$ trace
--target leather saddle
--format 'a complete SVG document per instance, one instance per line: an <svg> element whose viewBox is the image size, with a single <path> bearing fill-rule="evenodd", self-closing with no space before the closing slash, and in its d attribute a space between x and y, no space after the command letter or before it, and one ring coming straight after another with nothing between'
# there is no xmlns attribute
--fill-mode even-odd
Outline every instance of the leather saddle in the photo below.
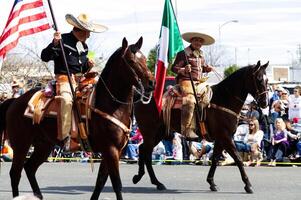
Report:
<svg viewBox="0 0 301 200"><path fill-rule="evenodd" d="M56 118L58 113L60 112L59 107L59 102L62 97L54 95L49 95L49 91L47 89L43 89L36 92L29 101L26 109L24 113L25 116L32 119L34 124L40 124L45 117L49 117ZM81 116L84 120L88 116L90 119L90 114L87 108L94 103L92 101L94 92L94 88L93 86L96 82L95 77L97 74L93 71L93 75L89 74L80 82L78 87L76 93L77 102L79 103ZM52 91L51 94L55 94Z"/></svg>

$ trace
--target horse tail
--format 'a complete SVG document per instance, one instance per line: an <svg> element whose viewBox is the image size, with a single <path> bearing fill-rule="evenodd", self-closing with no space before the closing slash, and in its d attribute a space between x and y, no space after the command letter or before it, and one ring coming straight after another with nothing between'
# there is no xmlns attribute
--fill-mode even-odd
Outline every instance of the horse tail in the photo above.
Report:
<svg viewBox="0 0 301 200"><path fill-rule="evenodd" d="M4 147L4 135L6 127L6 113L9 107L14 101L16 99L12 98L10 99L8 99L0 104L0 150L1 148L0 153L0 158L2 158L2 147Z"/></svg>

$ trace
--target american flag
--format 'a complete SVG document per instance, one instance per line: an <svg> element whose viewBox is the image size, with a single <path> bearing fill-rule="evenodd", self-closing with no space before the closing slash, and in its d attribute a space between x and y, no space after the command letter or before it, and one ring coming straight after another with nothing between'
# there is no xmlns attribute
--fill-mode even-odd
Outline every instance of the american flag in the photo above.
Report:
<svg viewBox="0 0 301 200"><path fill-rule="evenodd" d="M43 0L15 0L11 11L8 18L6 25L0 38L0 64L3 59L8 51L12 49L17 45L19 38L25 36L43 31L51 28L51 26L47 17L43 3ZM0 67L1 69L1 64Z"/></svg>

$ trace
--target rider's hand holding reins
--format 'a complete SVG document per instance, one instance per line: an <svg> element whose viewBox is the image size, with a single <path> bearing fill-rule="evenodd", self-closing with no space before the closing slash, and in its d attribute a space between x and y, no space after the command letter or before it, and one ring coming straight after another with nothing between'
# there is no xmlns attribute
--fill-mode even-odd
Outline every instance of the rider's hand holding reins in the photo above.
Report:
<svg viewBox="0 0 301 200"><path fill-rule="evenodd" d="M189 64L188 63L185 67L185 73L187 73L187 74L191 72L191 65Z"/></svg>

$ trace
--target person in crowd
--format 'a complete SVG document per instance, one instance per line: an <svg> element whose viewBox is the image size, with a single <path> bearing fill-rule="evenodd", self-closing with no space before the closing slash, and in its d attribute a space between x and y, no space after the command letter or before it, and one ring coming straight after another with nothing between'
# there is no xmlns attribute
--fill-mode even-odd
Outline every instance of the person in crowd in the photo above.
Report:
<svg viewBox="0 0 301 200"><path fill-rule="evenodd" d="M289 96L288 101L288 116L289 120L293 121L295 118L295 122L300 120L301 123L301 86L296 86L293 91L293 94Z"/></svg>
<svg viewBox="0 0 301 200"><path fill-rule="evenodd" d="M288 132L288 134L289 146L287 151L287 155L291 155L288 157L291 159L296 159L300 157L301 153L301 142L300 137L301 139L301 133L292 126L292 122L289 120L285 120L286 128Z"/></svg>
<svg viewBox="0 0 301 200"><path fill-rule="evenodd" d="M183 151L182 140L183 136L179 133L178 132L174 132L174 137L172 141L173 145L173 160L178 161L173 163L174 164L178 164L182 162L183 160Z"/></svg>
<svg viewBox="0 0 301 200"><path fill-rule="evenodd" d="M15 80L11 83L12 91L12 98L17 98L20 96L19 89L20 91L20 86L18 82Z"/></svg>
<svg viewBox="0 0 301 200"><path fill-rule="evenodd" d="M282 161L287 149L288 145L289 145L288 140L288 130L287 132L285 123L282 118L277 118L275 121L275 127L274 134L272 138L272 153L270 163L267 165L272 166L276 166L276 161Z"/></svg>
<svg viewBox="0 0 301 200"><path fill-rule="evenodd" d="M194 141L190 142L190 148L191 154L196 161L202 160L202 161L204 165L208 165L209 157L209 153L213 148L213 143L211 142L209 142L203 139L201 142L196 142Z"/></svg>
<svg viewBox="0 0 301 200"><path fill-rule="evenodd" d="M80 14L77 18L68 13L65 17L67 22L73 26L72 32L63 34L57 31L54 34L53 40L46 48L42 50L41 59L46 62L53 60L54 62L54 71L56 82L56 94L60 96L60 109L58 117L58 139L65 141L65 149L70 150L70 138L73 98L72 93L68 79L66 66L65 66L62 52L60 48L60 40L63 40L64 50L71 77L71 83L75 89L77 85L75 79L75 75L79 73L87 73L95 64L93 60L88 58L88 48L86 41L90 36L90 32L104 32L108 28L102 25L93 23L89 18L87 14Z"/></svg>
<svg viewBox="0 0 301 200"><path fill-rule="evenodd" d="M129 138L129 141L126 147L125 153L125 157L126 159L135 160L135 161L138 160L138 150L139 146L143 141L143 137L141 133L139 128L137 128L135 135Z"/></svg>
<svg viewBox="0 0 301 200"><path fill-rule="evenodd" d="M173 153L173 146L172 139L163 139L162 142L164 146L165 150L166 157L172 157ZM174 134L171 135L173 135L172 138L174 137Z"/></svg>
<svg viewBox="0 0 301 200"><path fill-rule="evenodd" d="M12 161L13 157L13 151L9 144L8 140L5 140L4 143L3 148L1 145L1 153L3 161L8 162Z"/></svg>
<svg viewBox="0 0 301 200"><path fill-rule="evenodd" d="M258 110L258 107L255 101L253 101L249 104L249 108L247 113L246 114L247 118L252 119L252 118L256 118L258 121L260 117L260 114Z"/></svg>
<svg viewBox="0 0 301 200"><path fill-rule="evenodd" d="M241 118L239 121L236 131L233 136L234 143L238 152L239 152L241 157L243 161L247 160L247 152L248 154L251 150L251 146L247 143L247 136L249 131L248 122L249 119L246 116L247 111L248 107L247 105L244 105L241 114Z"/></svg>
<svg viewBox="0 0 301 200"><path fill-rule="evenodd" d="M258 120L254 117L249 122L249 134L245 137L247 137L247 145L248 143L251 147L250 154L249 152L248 159L248 160L246 164L248 167L251 163L256 162L256 166L260 166L261 162L263 159L262 153L261 150L261 144L263 137L264 134L262 130L260 130L260 128Z"/></svg>
<svg viewBox="0 0 301 200"><path fill-rule="evenodd" d="M206 34L195 32L187 32L182 35L183 39L191 44L184 50L178 53L176 57L175 61L172 66L172 71L177 74L176 80L179 85L182 92L183 100L181 119L181 132L185 137L190 138L199 138L195 132L195 127L194 112L196 101L193 91L190 79L190 73L197 93L201 98L201 105L208 104L210 100L206 94L208 90L206 79L203 74L205 72L209 72L213 70L213 67L205 62L204 54L200 48L204 45L212 45L215 41L212 37Z"/></svg>
<svg viewBox="0 0 301 200"><path fill-rule="evenodd" d="M152 154L152 160L158 165L162 164L164 162L166 155L165 147L162 141L160 141L154 148Z"/></svg>
<svg viewBox="0 0 301 200"><path fill-rule="evenodd" d="M273 124L274 126L275 124L275 120L278 118L281 118L285 110L285 107L282 101L281 100L277 100L273 102L272 108L270 112L270 118ZM274 129L275 127L273 126L273 127Z"/></svg>

